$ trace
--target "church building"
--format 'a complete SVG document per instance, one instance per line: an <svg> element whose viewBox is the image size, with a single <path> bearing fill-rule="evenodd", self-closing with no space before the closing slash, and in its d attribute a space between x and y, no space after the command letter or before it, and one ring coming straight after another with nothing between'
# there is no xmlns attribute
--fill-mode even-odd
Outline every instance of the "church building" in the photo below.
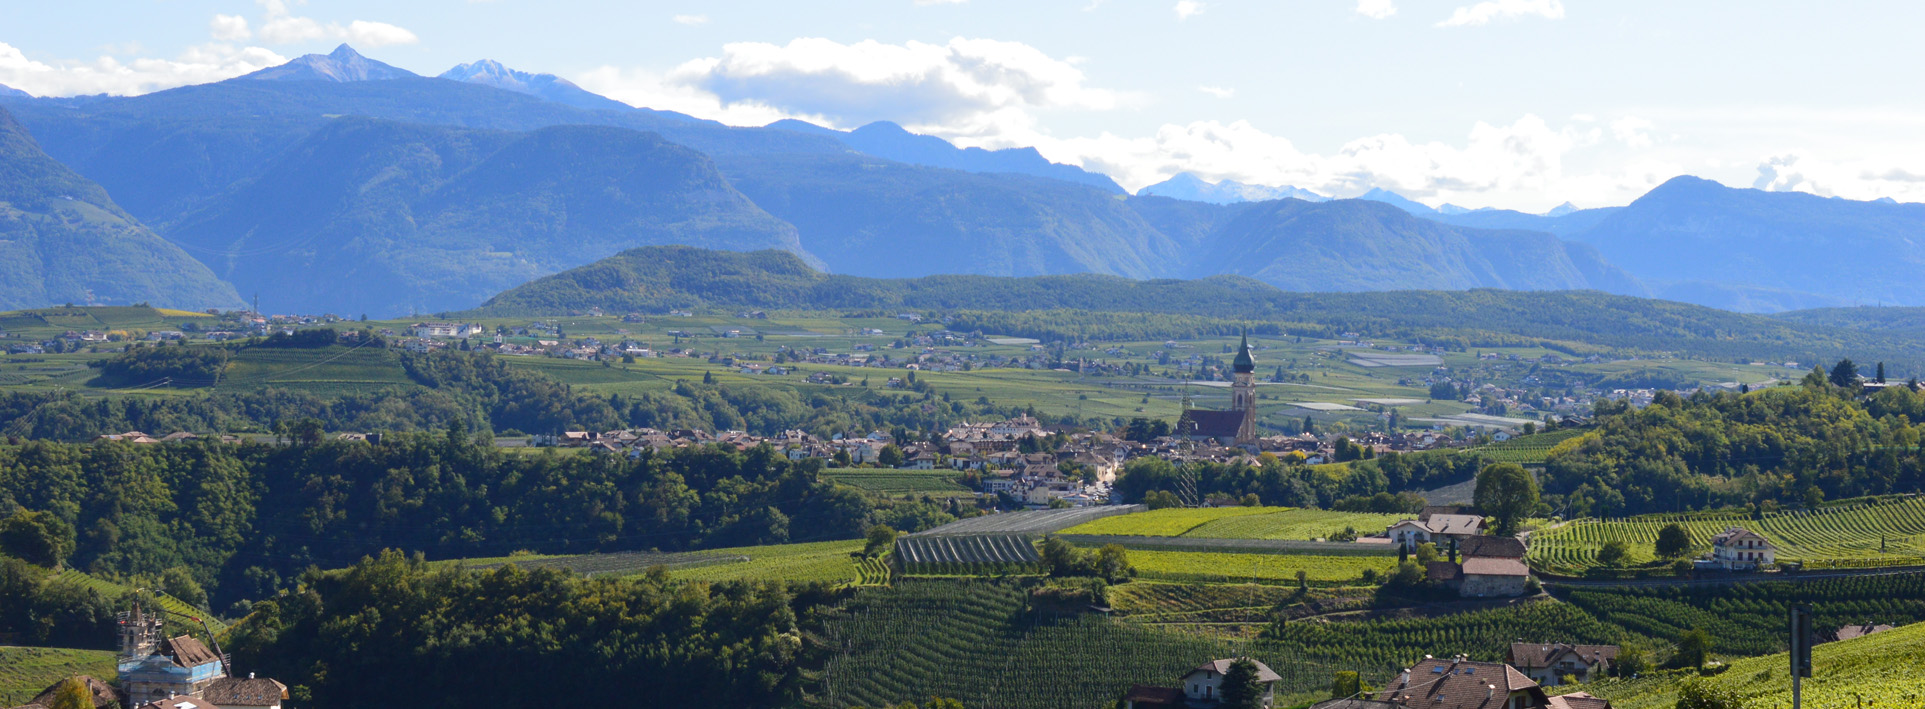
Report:
<svg viewBox="0 0 1925 709"><path fill-rule="evenodd" d="M1240 445L1255 445L1257 441L1256 424L1258 418L1254 377L1256 366L1245 332L1232 365L1232 404L1229 410L1217 411L1186 408L1176 426L1176 434L1195 440L1214 440L1220 443Z"/></svg>

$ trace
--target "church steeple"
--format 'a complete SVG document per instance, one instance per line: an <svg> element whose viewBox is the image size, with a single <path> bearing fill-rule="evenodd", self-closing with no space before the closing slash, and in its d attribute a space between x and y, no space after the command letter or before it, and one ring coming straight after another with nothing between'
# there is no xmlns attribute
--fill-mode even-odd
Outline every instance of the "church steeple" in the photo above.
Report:
<svg viewBox="0 0 1925 709"><path fill-rule="evenodd" d="M1247 329L1242 334L1242 340L1233 363L1233 373L1248 374L1255 372L1255 363L1250 351L1247 334Z"/></svg>

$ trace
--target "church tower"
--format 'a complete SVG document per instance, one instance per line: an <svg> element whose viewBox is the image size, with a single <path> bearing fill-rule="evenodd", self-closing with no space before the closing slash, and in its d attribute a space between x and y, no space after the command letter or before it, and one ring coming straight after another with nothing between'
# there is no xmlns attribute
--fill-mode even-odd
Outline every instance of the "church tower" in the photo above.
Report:
<svg viewBox="0 0 1925 709"><path fill-rule="evenodd" d="M1232 410L1242 414L1235 440L1238 445L1247 445L1256 443L1256 425L1257 417L1256 396L1254 378L1255 362L1250 350L1246 330L1233 363Z"/></svg>

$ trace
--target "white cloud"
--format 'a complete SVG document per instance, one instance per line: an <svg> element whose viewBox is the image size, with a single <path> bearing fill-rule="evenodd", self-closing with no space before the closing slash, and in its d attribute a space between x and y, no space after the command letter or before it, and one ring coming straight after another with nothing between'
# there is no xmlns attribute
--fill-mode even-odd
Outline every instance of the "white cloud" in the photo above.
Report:
<svg viewBox="0 0 1925 709"><path fill-rule="evenodd" d="M1617 140L1632 148L1648 148L1654 143L1648 132L1656 126L1652 121L1634 116L1626 116L1615 120L1610 123L1612 134Z"/></svg>
<svg viewBox="0 0 1925 709"><path fill-rule="evenodd" d="M214 39L224 41L242 41L252 38L252 33L245 17L234 15L216 14L210 22L210 32Z"/></svg>
<svg viewBox="0 0 1925 709"><path fill-rule="evenodd" d="M218 81L283 63L287 59L267 49L216 43L191 47L174 59L136 58L125 61L106 56L87 62L45 62L27 58L19 49L0 42L0 83L39 96L66 96L102 93L121 95L133 95L186 85Z"/></svg>
<svg viewBox="0 0 1925 709"><path fill-rule="evenodd" d="M690 26L697 26L708 23L709 19L706 15L694 14L678 14L673 17L673 21L679 24Z"/></svg>
<svg viewBox="0 0 1925 709"><path fill-rule="evenodd" d="M1397 10L1392 0L1358 0L1355 11L1360 14L1373 19L1385 19L1396 14Z"/></svg>
<svg viewBox="0 0 1925 709"><path fill-rule="evenodd" d="M1199 86L1198 90L1217 98L1226 99L1234 97L1235 93L1235 89L1222 87L1208 86Z"/></svg>
<svg viewBox="0 0 1925 709"><path fill-rule="evenodd" d="M1562 0L1487 0L1470 6L1461 6L1455 9L1450 17L1437 24L1441 27L1471 26L1484 25L1498 19L1510 19L1533 16L1549 19L1559 19L1565 16Z"/></svg>
<svg viewBox="0 0 1925 709"><path fill-rule="evenodd" d="M1193 16L1201 14L1206 8L1205 4L1197 0L1178 0L1173 9L1179 21L1186 20Z"/></svg>
<svg viewBox="0 0 1925 709"><path fill-rule="evenodd" d="M726 44L720 57L693 60L665 73L602 67L576 78L586 88L633 104L688 112L737 124L788 117L801 117L835 126L851 127L878 120L897 121L912 129L990 140L1033 135L1037 111L1056 109L1106 110L1130 101L1134 97L1086 85L1084 74L1074 64L1018 42L957 38L941 45L911 41L900 45L869 41L846 44L819 38L797 38L786 45L738 43Z"/></svg>
<svg viewBox="0 0 1925 709"><path fill-rule="evenodd" d="M257 0L266 14L257 33L264 41L275 44L290 44L322 39L342 40L365 47L375 47L416 43L419 39L412 31L389 23L355 20L345 27L337 23L322 23L311 18L292 15L285 0ZM217 16L215 22L219 23L222 16Z"/></svg>

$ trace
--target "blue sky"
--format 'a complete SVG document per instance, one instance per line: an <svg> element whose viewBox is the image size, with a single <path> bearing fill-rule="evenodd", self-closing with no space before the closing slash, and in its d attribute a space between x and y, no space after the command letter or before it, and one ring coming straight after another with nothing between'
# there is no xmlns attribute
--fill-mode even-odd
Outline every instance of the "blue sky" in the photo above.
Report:
<svg viewBox="0 0 1925 709"><path fill-rule="evenodd" d="M0 4L0 83L41 95L139 93L224 78L347 42L374 58L431 76L461 62L490 57L522 70L554 73L622 101L748 125L794 116L844 128L886 119L969 146L1035 146L1052 159L1106 172L1132 190L1185 170L1214 179L1293 185L1340 197L1383 186L1427 202L1542 210L1568 200L1585 207L1625 203L1670 176L1693 173L1734 185L1925 202L1925 95L1917 90L1925 47L1912 36L1925 22L1925 4L1581 0L1188 0L709 2L242 0L69 0Z"/></svg>

